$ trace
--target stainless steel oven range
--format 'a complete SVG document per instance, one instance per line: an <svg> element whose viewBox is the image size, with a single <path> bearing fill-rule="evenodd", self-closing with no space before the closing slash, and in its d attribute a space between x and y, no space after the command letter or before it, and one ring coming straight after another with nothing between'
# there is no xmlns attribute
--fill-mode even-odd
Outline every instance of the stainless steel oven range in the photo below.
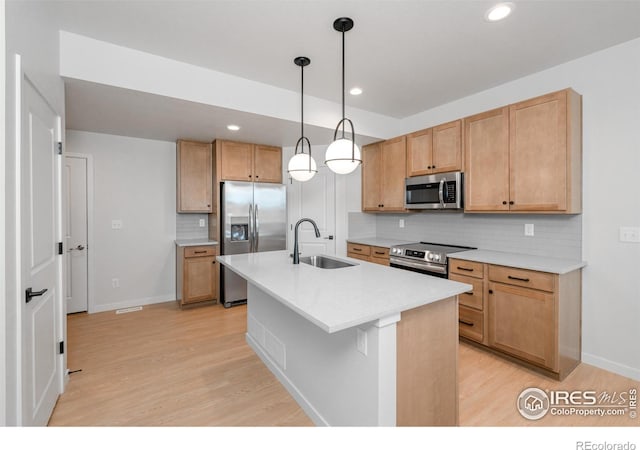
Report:
<svg viewBox="0 0 640 450"><path fill-rule="evenodd" d="M390 266L398 268L443 278L448 278L448 255L463 251L476 249L472 247L457 246L423 242L406 244L391 247L390 252Z"/></svg>

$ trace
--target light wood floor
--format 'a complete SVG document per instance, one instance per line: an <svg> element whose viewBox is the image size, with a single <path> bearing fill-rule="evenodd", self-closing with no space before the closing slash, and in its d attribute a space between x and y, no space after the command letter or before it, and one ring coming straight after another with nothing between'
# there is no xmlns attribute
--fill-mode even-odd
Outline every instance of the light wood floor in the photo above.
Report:
<svg viewBox="0 0 640 450"><path fill-rule="evenodd" d="M218 305L180 310L174 302L146 306L142 311L118 315L113 312L71 315L68 319L68 363L70 371L83 369L71 375L66 391L59 399L50 421L51 426L313 426L311 421L245 342L246 306L225 309ZM523 419L516 410L516 398L525 387L548 389L575 389L618 392L640 387L638 382L583 364L562 382L557 382L472 346L461 344L459 352L460 400L460 426L640 426L640 419L632 420L628 416L610 417L547 416L534 422Z"/></svg>

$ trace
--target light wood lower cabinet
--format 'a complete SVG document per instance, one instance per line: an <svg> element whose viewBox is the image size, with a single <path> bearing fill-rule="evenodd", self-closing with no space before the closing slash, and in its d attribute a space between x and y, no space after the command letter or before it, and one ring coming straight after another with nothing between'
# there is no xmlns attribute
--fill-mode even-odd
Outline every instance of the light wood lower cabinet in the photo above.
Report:
<svg viewBox="0 0 640 450"><path fill-rule="evenodd" d="M459 295L459 336L477 342L493 350L524 362L555 378L563 379L579 364L581 357L581 269L564 274L558 274L459 260L451 258L449 279L473 285L472 293Z"/></svg>
<svg viewBox="0 0 640 450"><path fill-rule="evenodd" d="M348 242L347 245L347 256L353 258L388 266L389 264L389 249L384 247L364 245Z"/></svg>
<svg viewBox="0 0 640 450"><path fill-rule="evenodd" d="M215 301L218 297L218 284L219 270L216 258L218 251L218 246L205 246L177 247L177 262L176 266L177 270L176 297L181 306L188 304L209 301Z"/></svg>

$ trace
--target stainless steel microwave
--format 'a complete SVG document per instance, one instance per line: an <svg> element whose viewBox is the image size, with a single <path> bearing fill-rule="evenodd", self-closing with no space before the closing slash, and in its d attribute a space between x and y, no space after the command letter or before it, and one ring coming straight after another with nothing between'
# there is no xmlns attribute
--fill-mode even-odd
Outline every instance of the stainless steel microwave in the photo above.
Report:
<svg viewBox="0 0 640 450"><path fill-rule="evenodd" d="M450 172L444 173L406 178L405 183L405 208L410 209L461 209L464 207L463 196L463 183L464 175L460 172Z"/></svg>

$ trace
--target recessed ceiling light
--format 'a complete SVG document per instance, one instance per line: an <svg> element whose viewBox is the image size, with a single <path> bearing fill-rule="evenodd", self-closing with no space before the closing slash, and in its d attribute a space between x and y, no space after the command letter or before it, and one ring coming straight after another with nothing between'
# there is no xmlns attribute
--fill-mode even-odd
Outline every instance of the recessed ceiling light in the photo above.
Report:
<svg viewBox="0 0 640 450"><path fill-rule="evenodd" d="M231 131L237 131L241 128L238 125L230 124L231 125L227 125L227 129Z"/></svg>
<svg viewBox="0 0 640 450"><path fill-rule="evenodd" d="M494 22L499 21L505 18L510 15L514 8L514 3L499 3L488 10L485 14L485 18L487 21Z"/></svg>
<svg viewBox="0 0 640 450"><path fill-rule="evenodd" d="M356 96L362 94L362 89L358 87L353 87L349 92L351 93L349 94Z"/></svg>

